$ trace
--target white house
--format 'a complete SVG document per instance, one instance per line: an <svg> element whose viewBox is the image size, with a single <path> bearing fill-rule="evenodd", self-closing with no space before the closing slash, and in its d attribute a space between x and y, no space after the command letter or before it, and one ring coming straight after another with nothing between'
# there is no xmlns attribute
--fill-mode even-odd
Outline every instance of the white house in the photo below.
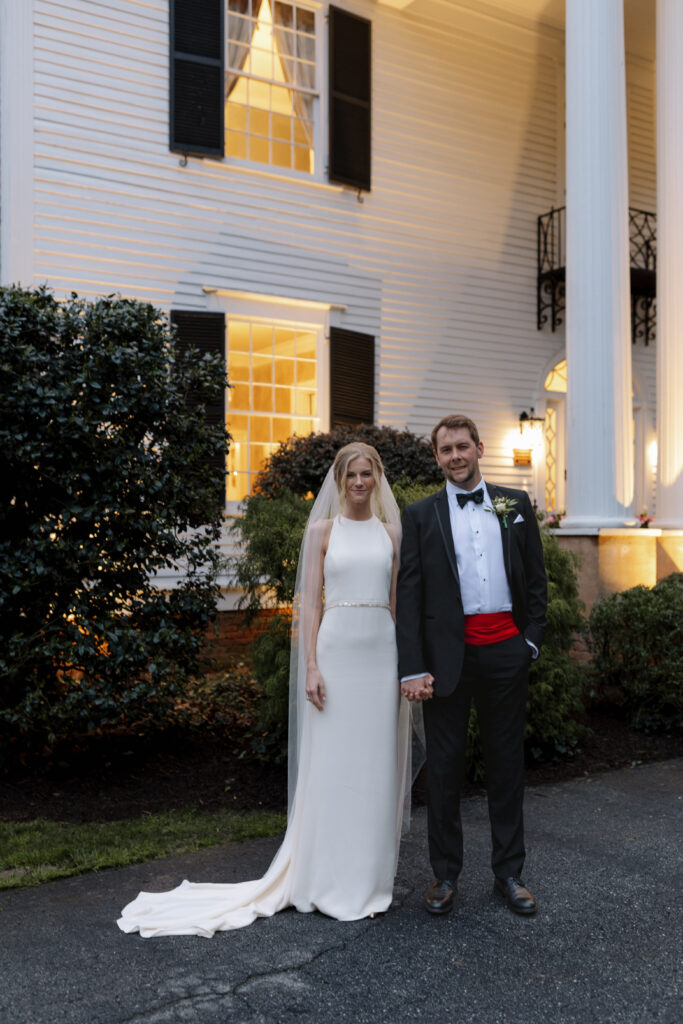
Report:
<svg viewBox="0 0 683 1024"><path fill-rule="evenodd" d="M540 508L567 510L562 540L599 559L597 590L654 579L683 564L683 196L683 2L670 0L565 0L523 0L67 0L0 0L0 280L92 296L114 292L152 302L170 314L183 338L224 352L233 385L223 411L234 439L228 465L227 508L244 496L268 452L288 434L368 419L425 433L448 411L467 412L481 427L488 478L529 489ZM653 530L634 532L643 507L656 516Z"/></svg>

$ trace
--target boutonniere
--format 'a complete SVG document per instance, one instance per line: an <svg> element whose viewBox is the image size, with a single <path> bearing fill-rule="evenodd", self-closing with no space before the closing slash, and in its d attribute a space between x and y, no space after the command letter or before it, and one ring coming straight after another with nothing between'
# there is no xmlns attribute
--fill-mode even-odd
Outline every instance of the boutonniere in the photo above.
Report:
<svg viewBox="0 0 683 1024"><path fill-rule="evenodd" d="M492 511L500 518L502 518L504 527L507 528L508 525L507 520L508 515L514 510L517 504L517 499L501 496L499 496L492 499Z"/></svg>

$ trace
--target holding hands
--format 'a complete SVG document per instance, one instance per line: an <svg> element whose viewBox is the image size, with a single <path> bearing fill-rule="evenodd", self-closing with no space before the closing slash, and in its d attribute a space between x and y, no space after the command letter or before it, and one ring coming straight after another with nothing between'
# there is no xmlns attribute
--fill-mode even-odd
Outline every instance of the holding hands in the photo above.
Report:
<svg viewBox="0 0 683 1024"><path fill-rule="evenodd" d="M401 694L407 699L412 702L420 702L429 699L433 696L433 688L434 678L429 672L421 676L401 681Z"/></svg>

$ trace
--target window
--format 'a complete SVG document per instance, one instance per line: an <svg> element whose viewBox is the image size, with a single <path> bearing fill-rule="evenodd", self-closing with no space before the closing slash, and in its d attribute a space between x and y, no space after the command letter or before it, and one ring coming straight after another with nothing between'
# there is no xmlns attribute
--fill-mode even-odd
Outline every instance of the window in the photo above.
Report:
<svg viewBox="0 0 683 1024"><path fill-rule="evenodd" d="M329 9L327 81L322 80L322 3L293 0L170 0L170 149L184 155L222 157L320 178L323 165L320 98L327 91L326 113L328 126L327 155L329 180L358 189L371 189L371 22L330 5Z"/></svg>
<svg viewBox="0 0 683 1024"><path fill-rule="evenodd" d="M250 493L254 477L263 467L265 461L278 444L294 434L306 435L319 428L317 408L317 348L318 332L305 327L281 326L266 322L230 320L228 324L228 379L232 386L228 395L228 426L232 439L228 461L227 500L240 500Z"/></svg>
<svg viewBox="0 0 683 1024"><path fill-rule="evenodd" d="M226 489L221 489L227 466L207 463L207 471L215 475L222 500L240 501L252 491L254 479L273 450L293 434L304 435L336 425L373 422L375 342L374 336L329 326L329 309L320 303L301 304L293 320L285 307L276 304L273 297L247 298L235 292L225 298L229 311L171 311L171 320L176 329L178 345L227 357L229 387L227 400L205 407L205 416L212 422L226 422L232 438L228 456Z"/></svg>
<svg viewBox="0 0 683 1024"><path fill-rule="evenodd" d="M226 152L228 156L310 173L314 173L314 105L317 100L316 37L316 19L314 10L283 0L228 0L226 64Z"/></svg>

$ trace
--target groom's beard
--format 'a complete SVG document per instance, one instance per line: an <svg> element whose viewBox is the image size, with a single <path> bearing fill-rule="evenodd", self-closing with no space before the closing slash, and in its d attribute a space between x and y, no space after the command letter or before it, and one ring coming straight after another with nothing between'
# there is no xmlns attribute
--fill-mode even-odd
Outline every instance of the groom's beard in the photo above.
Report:
<svg viewBox="0 0 683 1024"><path fill-rule="evenodd" d="M473 490L481 481L481 474L478 465L472 468L467 476L458 476L457 474L462 473L468 467L459 467L453 470L450 469L444 470L445 477L456 486L465 490Z"/></svg>

